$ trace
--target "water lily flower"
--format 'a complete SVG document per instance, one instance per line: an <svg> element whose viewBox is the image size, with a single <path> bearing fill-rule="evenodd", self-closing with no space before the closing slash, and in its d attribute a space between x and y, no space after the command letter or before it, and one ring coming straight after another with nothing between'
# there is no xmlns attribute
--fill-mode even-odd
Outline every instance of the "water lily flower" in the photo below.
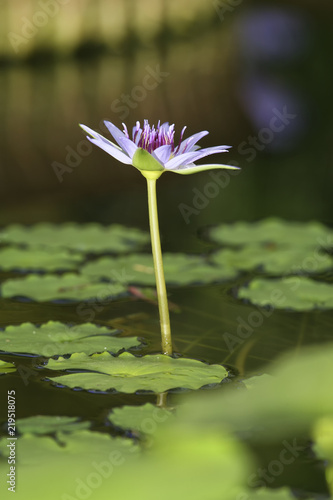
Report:
<svg viewBox="0 0 333 500"><path fill-rule="evenodd" d="M138 121L132 130L132 140L124 123L122 131L109 121L104 122L114 139L116 144L107 139L97 132L84 125L79 125L88 134L87 139L124 164L130 164L137 168L147 180L149 219L152 249L155 273L161 330L162 348L164 354L172 355L172 344L168 302L165 281L159 230L156 194L156 182L163 172L168 171L180 174L190 174L206 170L219 168L226 169L235 169L236 167L220 164L213 164L197 165L193 162L212 154L227 152L230 146L218 146L201 149L196 143L209 132L205 131L199 132L184 140L183 137L186 127L182 129L177 146L174 139L175 133L174 126L166 122L162 124L158 123L156 128L149 125L148 121L144 120L143 129Z"/></svg>
<svg viewBox="0 0 333 500"><path fill-rule="evenodd" d="M87 139L124 164L131 164L141 171L153 171L162 173L168 171L185 175L207 170L219 168L228 169L235 169L236 167L220 164L213 164L197 165L193 162L213 154L228 152L230 146L222 145L202 149L196 144L200 139L207 135L209 131L202 131L182 140L186 127L182 128L178 144L175 143L175 133L174 126L166 122L162 124L158 123L156 128L149 125L148 120L144 120L143 129L138 120L132 130L132 140L124 123L122 131L108 120L104 122L117 144L112 142L97 132L84 125L80 124L81 128L88 134Z"/></svg>

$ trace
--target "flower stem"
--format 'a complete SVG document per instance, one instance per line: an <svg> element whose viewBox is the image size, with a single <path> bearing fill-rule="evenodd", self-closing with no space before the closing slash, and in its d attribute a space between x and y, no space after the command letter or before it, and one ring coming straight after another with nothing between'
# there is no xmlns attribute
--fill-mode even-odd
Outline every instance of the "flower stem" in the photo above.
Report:
<svg viewBox="0 0 333 500"><path fill-rule="evenodd" d="M149 217L151 240L152 250L154 265L156 284L159 311L161 331L162 347L163 353L167 355L172 355L172 345L170 323L168 304L163 265L162 254L160 240L158 217L156 194L156 179L154 175L144 175L147 181Z"/></svg>

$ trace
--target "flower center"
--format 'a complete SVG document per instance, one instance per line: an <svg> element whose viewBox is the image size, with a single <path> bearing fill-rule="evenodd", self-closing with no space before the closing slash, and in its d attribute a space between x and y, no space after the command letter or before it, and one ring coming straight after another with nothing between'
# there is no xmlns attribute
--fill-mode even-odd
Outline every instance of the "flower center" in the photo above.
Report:
<svg viewBox="0 0 333 500"><path fill-rule="evenodd" d="M173 123L170 127L168 123L160 124L160 120L158 123L156 129L154 125L150 126L147 119L145 121L142 129L138 120L132 131L132 141L139 147L146 150L150 153L161 146L165 146L166 145L171 146L171 152L173 153L178 151L186 127L183 128L181 132L180 139L175 151L174 137L175 133ZM130 138L125 124L123 124L125 134L127 138Z"/></svg>

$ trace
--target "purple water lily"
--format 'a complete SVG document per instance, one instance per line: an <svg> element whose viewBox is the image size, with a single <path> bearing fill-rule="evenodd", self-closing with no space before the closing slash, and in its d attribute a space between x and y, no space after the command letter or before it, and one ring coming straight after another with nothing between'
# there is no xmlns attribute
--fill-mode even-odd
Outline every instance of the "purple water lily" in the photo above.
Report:
<svg viewBox="0 0 333 500"><path fill-rule="evenodd" d="M104 122L117 144L115 144L97 132L84 125L80 124L81 128L88 134L87 139L124 164L131 164L142 171L169 171L180 174L190 174L205 170L218 168L229 169L235 169L235 167L221 164L215 164L195 165L194 162L212 154L228 152L229 146L224 145L200 149L197 143L201 138L207 135L208 131L199 132L184 140L183 137L186 127L182 129L178 143L175 145L175 133L174 126L166 122L162 124L158 123L156 128L149 125L148 120L144 120L143 129L138 120L132 130L132 140L124 123L122 131L109 121Z"/></svg>

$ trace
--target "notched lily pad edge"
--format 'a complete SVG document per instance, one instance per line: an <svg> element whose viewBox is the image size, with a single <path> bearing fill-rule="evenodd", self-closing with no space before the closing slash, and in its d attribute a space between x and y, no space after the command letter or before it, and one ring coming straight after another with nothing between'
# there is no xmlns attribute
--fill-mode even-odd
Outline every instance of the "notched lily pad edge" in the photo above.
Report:
<svg viewBox="0 0 333 500"><path fill-rule="evenodd" d="M56 382L57 376L50 378L46 376L42 380L50 383L54 386L60 388L66 388L78 392L82 391L99 394L125 394L148 395L159 394L159 391L146 390L141 389L132 393L127 393L119 391L113 388L104 391L95 389L85 389L79 386L71 387ZM227 375L219 382L202 385L199 389L194 389L179 387L172 388L162 392L164 392L176 394L185 393L201 390L216 390L222 385L229 382L235 376L230 371L228 366L218 363L214 363L225 368ZM102 372L95 370L73 369L69 369L67 370L58 370L56 373L59 377L67 374L78 373L99 373L103 374ZM132 348L128 350L124 349L116 353L116 354L109 352L110 355L115 358L124 352L128 352L132 351ZM37 369L51 371L55 373L55 370L49 370L45 365L49 360L45 360L44 364L36 367ZM206 361L193 358L184 358L190 360L199 361L208 366L211 364ZM70 355L60 355L53 359L61 357L68 359L72 356ZM173 354L171 357L177 359L182 356ZM145 354L141 355L136 355L132 353L135 357L140 358L145 356ZM94 353L94 354L88 356L90 357L99 353ZM158 355L162 353L154 353ZM75 353L78 354L85 354L83 353ZM142 346L135 346L138 348Z"/></svg>
<svg viewBox="0 0 333 500"><path fill-rule="evenodd" d="M72 390L76 392L86 392L94 394L100 394L113 395L126 394L126 396L131 395L145 396L154 395L160 394L160 392L151 390L138 390L132 393L122 392L112 388L104 391L95 389L85 389L78 386L74 387L70 387L63 384L57 383L56 380L45 377L40 380L51 383L52 386L62 389L67 389ZM222 384L226 382L227 376L226 378L217 383L211 384L206 384L197 389L193 389L178 387L172 388L162 392L174 394L188 393L194 391L217 390ZM69 371L65 373L78 373L78 371Z"/></svg>

